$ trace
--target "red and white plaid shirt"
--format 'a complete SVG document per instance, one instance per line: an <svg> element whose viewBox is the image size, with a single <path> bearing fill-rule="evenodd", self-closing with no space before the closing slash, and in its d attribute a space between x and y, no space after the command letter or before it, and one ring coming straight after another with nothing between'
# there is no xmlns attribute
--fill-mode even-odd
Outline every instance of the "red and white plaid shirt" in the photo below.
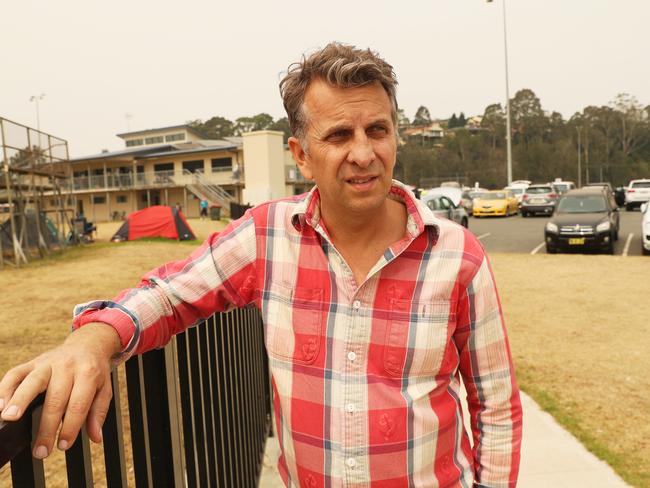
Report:
<svg viewBox="0 0 650 488"><path fill-rule="evenodd" d="M185 260L167 264L147 274L138 288L123 291L115 300L81 305L75 311L74 328L95 320L113 325L120 334L126 357L166 344L172 335L214 312L253 303L263 312L265 338L273 380L274 402L281 452L279 471L287 486L316 487L470 487L474 484L492 487L515 487L519 467L522 415L500 304L490 268L481 245L471 233L457 224L436 217L402 185L395 181L390 196L405 203L408 215L405 237L388 248L361 285L356 283L350 268L330 240L320 218L318 189L300 196L259 205L218 235L213 235ZM464 429L459 398L461 375L467 391L474 448Z"/></svg>

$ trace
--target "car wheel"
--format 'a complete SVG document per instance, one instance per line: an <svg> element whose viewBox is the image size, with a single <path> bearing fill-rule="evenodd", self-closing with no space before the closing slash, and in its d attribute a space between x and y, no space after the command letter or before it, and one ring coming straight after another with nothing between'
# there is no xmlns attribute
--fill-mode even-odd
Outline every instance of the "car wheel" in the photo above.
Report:
<svg viewBox="0 0 650 488"><path fill-rule="evenodd" d="M524 218L528 217L528 213L524 211L522 211L521 214L523 218Z"/></svg>
<svg viewBox="0 0 650 488"><path fill-rule="evenodd" d="M546 248L547 255L548 254L555 254L557 253L557 249L554 248L547 245Z"/></svg>
<svg viewBox="0 0 650 488"><path fill-rule="evenodd" d="M619 239L619 230L618 227L615 231L614 236L614 241L618 241Z"/></svg>
<svg viewBox="0 0 650 488"><path fill-rule="evenodd" d="M645 255L650 255L650 250L648 250L644 247L642 245L642 254Z"/></svg>
<svg viewBox="0 0 650 488"><path fill-rule="evenodd" d="M625 207L626 211L631 211L633 210L633 206L629 204L626 204Z"/></svg>
<svg viewBox="0 0 650 488"><path fill-rule="evenodd" d="M463 218L461 222L461 225L466 228L468 228L468 220L467 218Z"/></svg>

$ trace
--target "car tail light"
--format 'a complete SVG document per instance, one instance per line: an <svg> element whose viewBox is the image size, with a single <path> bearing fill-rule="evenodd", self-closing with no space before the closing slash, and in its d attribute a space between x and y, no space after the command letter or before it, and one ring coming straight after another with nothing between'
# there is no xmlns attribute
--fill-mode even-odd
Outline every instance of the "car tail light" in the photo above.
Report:
<svg viewBox="0 0 650 488"><path fill-rule="evenodd" d="M554 193L550 193L552 194L549 194L549 198L553 199L557 199L558 197L558 195Z"/></svg>
<svg viewBox="0 0 650 488"><path fill-rule="evenodd" d="M628 189L627 192L629 193L633 193L636 191L633 189Z"/></svg>
<svg viewBox="0 0 650 488"><path fill-rule="evenodd" d="M524 194L522 197L522 200L527 201L529 197L528 198L528 194Z"/></svg>

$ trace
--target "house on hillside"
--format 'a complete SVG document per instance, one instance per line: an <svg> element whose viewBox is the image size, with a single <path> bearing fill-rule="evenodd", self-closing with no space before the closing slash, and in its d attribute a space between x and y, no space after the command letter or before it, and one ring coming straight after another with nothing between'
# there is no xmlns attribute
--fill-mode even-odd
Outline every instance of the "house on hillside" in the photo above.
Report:
<svg viewBox="0 0 650 488"><path fill-rule="evenodd" d="M444 137L444 131L440 123L436 121L424 126L415 126L407 128L401 131L400 135L403 140L408 140L421 141L434 142Z"/></svg>
<svg viewBox="0 0 650 488"><path fill-rule="evenodd" d="M296 167L288 148L284 145L282 131L259 131L217 140L206 139L188 125L173 126L118 134L125 142L125 148L72 159L61 164L60 171L70 175L68 207L74 206L75 211L94 221L116 220L133 211L154 205L180 205L188 217L199 216L199 200L205 198L213 204L221 204L227 212L230 201L242 204L258 204L264 201L301 193L311 188L311 183L304 180ZM50 206L55 207L59 197L54 194L48 196Z"/></svg>

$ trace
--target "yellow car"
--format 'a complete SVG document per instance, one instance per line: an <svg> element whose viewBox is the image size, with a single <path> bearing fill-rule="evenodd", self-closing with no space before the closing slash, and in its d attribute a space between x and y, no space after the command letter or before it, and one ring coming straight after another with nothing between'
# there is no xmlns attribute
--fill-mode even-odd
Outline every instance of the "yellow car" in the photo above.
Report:
<svg viewBox="0 0 650 488"><path fill-rule="evenodd" d="M473 207L473 217L494 216L507 216L518 214L518 201L514 194L508 190L494 190L483 193L480 198L474 200Z"/></svg>

